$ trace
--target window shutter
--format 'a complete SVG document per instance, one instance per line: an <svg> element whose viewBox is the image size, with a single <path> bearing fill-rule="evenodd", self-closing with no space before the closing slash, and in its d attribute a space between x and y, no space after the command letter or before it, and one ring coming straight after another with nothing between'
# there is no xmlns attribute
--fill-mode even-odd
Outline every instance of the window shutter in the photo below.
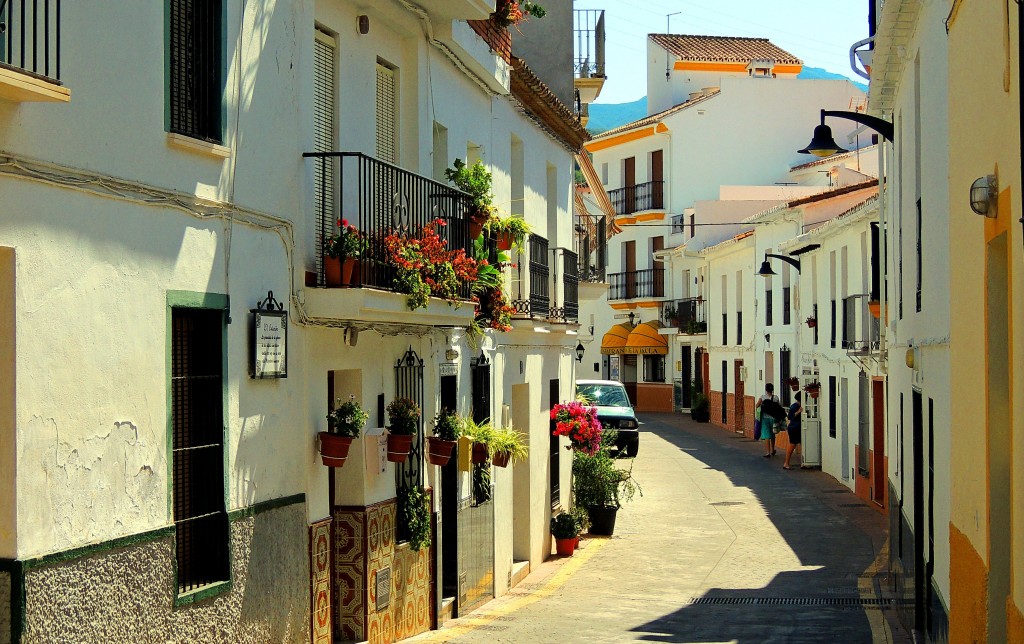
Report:
<svg viewBox="0 0 1024 644"><path fill-rule="evenodd" d="M314 49L314 151L319 152L334 152L336 137L335 119L336 109L336 86L335 47L333 38L329 35L317 30ZM317 158L314 168L314 197L317 238L317 248L322 248L325 236L332 234L334 229L335 197L336 191L334 165L335 161L329 158ZM318 265L318 275L323 273ZM318 262L323 261L318 253Z"/></svg>
<svg viewBox="0 0 1024 644"><path fill-rule="evenodd" d="M376 155L378 159L391 163L397 163L397 133L396 71L378 63L377 68L376 123L377 128L376 145Z"/></svg>

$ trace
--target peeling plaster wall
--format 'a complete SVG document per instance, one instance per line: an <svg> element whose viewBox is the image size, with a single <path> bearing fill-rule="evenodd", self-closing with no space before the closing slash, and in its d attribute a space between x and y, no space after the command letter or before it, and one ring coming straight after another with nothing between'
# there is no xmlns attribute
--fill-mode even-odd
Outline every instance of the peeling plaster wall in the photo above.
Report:
<svg viewBox="0 0 1024 644"><path fill-rule="evenodd" d="M26 577L26 622L22 642L157 642L161 641L226 642L308 642L310 635L308 538L304 504L295 504L231 523L232 581L232 591L195 604L171 609L174 597L174 545L169 538L31 570Z"/></svg>

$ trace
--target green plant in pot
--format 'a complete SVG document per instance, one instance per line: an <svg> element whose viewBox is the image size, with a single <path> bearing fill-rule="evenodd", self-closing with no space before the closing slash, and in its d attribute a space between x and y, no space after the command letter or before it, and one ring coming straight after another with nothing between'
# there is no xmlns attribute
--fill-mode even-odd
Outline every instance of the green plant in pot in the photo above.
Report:
<svg viewBox="0 0 1024 644"><path fill-rule="evenodd" d="M573 458L573 490L575 503L587 509L592 524L590 530L592 534L609 535L613 533L616 513L623 503L631 500L637 492L643 493L631 475L632 464L628 470L617 467L610 453L614 443L614 432L606 432L600 449L592 456L580 451L575 451Z"/></svg>
<svg viewBox="0 0 1024 644"><path fill-rule="evenodd" d="M462 434L473 441L472 454L472 462L475 464L481 464L487 461L491 453L490 446L495 432L493 427L488 420L477 423L472 417L466 417L462 419Z"/></svg>
<svg viewBox="0 0 1024 644"><path fill-rule="evenodd" d="M417 431L420 414L420 409L416 402L407 398L396 398L386 408L390 423L388 429L388 435L387 439L388 449L387 457L390 462L404 462L410 453L413 436Z"/></svg>
<svg viewBox="0 0 1024 644"><path fill-rule="evenodd" d="M462 433L462 422L459 416L451 410L442 409L434 420L434 436L428 437L428 461L432 464L442 466L446 465L450 460L458 440Z"/></svg>
<svg viewBox="0 0 1024 644"><path fill-rule="evenodd" d="M342 403L337 399L334 408L327 416L329 430L325 432L319 432L320 450L323 464L330 467L340 467L344 465L348 455L352 440L358 437L368 418L369 414L363 410L352 394L347 402Z"/></svg>
<svg viewBox="0 0 1024 644"><path fill-rule="evenodd" d="M550 522L550 527L552 535L556 541L556 550L559 555L571 556L575 549L578 540L579 532L579 524L575 517L569 512L562 512L552 518Z"/></svg>
<svg viewBox="0 0 1024 644"><path fill-rule="evenodd" d="M509 464L514 464L527 458L529 451L525 435L519 432L512 427L503 427L492 431L488 445L491 455L493 464L498 467L505 467Z"/></svg>
<svg viewBox="0 0 1024 644"><path fill-rule="evenodd" d="M502 217L494 216L487 220L483 230L486 236L495 239L499 250L506 251L514 248L520 253L524 253L526 241L531 232L531 227L522 217Z"/></svg>
<svg viewBox="0 0 1024 644"><path fill-rule="evenodd" d="M409 488L403 488L398 490L398 521L402 530L410 545L410 549L417 552L425 547L429 547L432 541L429 499L421 488L414 486Z"/></svg>
<svg viewBox="0 0 1024 644"><path fill-rule="evenodd" d="M690 411L691 419L697 422L709 422L710 418L710 406L709 401L700 389L697 388L695 380L691 384L691 406Z"/></svg>
<svg viewBox="0 0 1024 644"><path fill-rule="evenodd" d="M452 185L471 196L471 206L469 214L470 226L470 236L473 240L480 236L484 225L493 213L492 175L479 159L472 166L467 165L460 159L456 157L451 168L445 169L445 177Z"/></svg>

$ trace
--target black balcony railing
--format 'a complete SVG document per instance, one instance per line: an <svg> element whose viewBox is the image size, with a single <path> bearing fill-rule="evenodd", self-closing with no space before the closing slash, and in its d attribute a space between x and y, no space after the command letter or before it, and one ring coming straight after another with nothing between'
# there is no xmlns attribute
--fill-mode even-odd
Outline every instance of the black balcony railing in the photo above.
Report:
<svg viewBox="0 0 1024 644"><path fill-rule="evenodd" d="M0 67L10 67L36 75L52 82L60 83L61 17L61 0L0 0Z"/></svg>
<svg viewBox="0 0 1024 644"><path fill-rule="evenodd" d="M705 315L705 301L698 297L663 303L661 324L666 327L674 327L682 334L696 334L707 333L707 323Z"/></svg>
<svg viewBox="0 0 1024 644"><path fill-rule="evenodd" d="M843 317L842 334L842 348L846 349L848 354L868 355L878 352L880 348L880 328L879 319L873 316L868 305L870 294L860 294L847 297L842 300Z"/></svg>
<svg viewBox="0 0 1024 644"><path fill-rule="evenodd" d="M605 77L605 33L604 10L574 10L574 40L575 48L574 65L577 78Z"/></svg>
<svg viewBox="0 0 1024 644"><path fill-rule="evenodd" d="M519 288L516 298L512 300L512 305L516 310L516 315L521 317L540 318L547 318L551 313L550 258L548 244L548 240L532 233L529 238L527 248L528 254L519 258L517 265ZM526 268L527 274L524 280L524 264ZM528 285L528 292L523 290Z"/></svg>
<svg viewBox="0 0 1024 644"><path fill-rule="evenodd" d="M345 219L366 237L366 247L352 280L352 286L394 290L395 270L388 264L384 244L385 237L392 232L407 232L418 235L422 226L439 218L447 224L439 229L440 236L447 241L448 249L463 249L472 257L473 251L467 215L471 202L468 195L452 187L432 180L358 152L316 152L302 154L320 165L318 176L327 178L338 177L338 182L318 180L318 193L314 195L315 210L316 262L319 286L325 286L324 263L325 241L337 231L339 220ZM458 295L468 300L471 294L468 285L463 285ZM338 186L336 194L330 194L334 185Z"/></svg>
<svg viewBox="0 0 1024 644"><path fill-rule="evenodd" d="M577 322L579 309L578 298L578 290L579 278L577 274L578 258L576 253L563 248L556 248L554 252L556 259L556 268L561 271L562 295L561 307L554 303L551 310L550 317L555 320L567 322Z"/></svg>
<svg viewBox="0 0 1024 644"><path fill-rule="evenodd" d="M664 297L665 290L664 286L665 269L660 268L618 273L608 275L609 289L608 300L615 300L651 297Z"/></svg>
<svg viewBox="0 0 1024 644"><path fill-rule="evenodd" d="M637 212L649 210L660 209L664 207L664 181L652 181L641 184L612 190L607 193L617 215L631 214Z"/></svg>

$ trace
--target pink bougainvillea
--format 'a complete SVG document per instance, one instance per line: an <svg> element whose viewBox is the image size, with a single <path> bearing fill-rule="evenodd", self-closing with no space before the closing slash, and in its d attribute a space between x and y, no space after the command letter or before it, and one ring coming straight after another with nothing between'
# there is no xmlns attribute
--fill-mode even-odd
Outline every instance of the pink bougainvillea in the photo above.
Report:
<svg viewBox="0 0 1024 644"><path fill-rule="evenodd" d="M589 407L577 402L571 402L555 405L551 412L551 419L557 422L552 435L561 436L568 436L573 448L592 456L598 452L601 442L602 426L597 417L597 407Z"/></svg>

